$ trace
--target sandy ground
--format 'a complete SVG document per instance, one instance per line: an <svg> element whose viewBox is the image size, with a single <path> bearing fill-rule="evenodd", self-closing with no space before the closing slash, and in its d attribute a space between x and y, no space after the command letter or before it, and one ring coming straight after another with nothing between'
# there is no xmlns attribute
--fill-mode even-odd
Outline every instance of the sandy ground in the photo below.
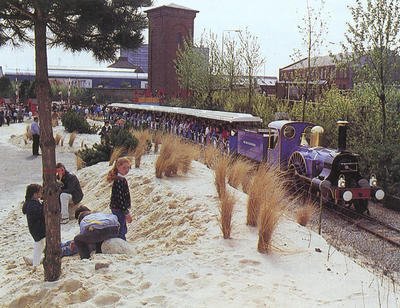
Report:
<svg viewBox="0 0 400 308"><path fill-rule="evenodd" d="M54 282L43 282L43 268L38 268L35 272L23 262L22 256L32 254L32 242L21 207L26 185L33 181L40 181L40 158L30 159L29 145L21 142L25 124L16 124L14 128L0 128L0 152L4 158L2 168L10 168L1 178L1 200L6 206L1 213L3 218L0 227L0 307L7 307L360 307L399 307L400 299L399 286L392 283L385 278L376 276L327 244L323 238L286 217L282 219L273 237L273 251L268 255L257 252L257 229L245 225L247 195L240 191L230 188L236 197L233 219L232 239L223 240L218 223L219 212L213 172L199 162L193 162L190 172L182 177L157 179L154 174L154 164L157 154L144 155L140 168L131 170L127 177L131 191L133 223L128 226L127 240L134 252L130 255L93 254L90 260L80 260L78 256L62 258L62 273L60 279ZM104 179L110 165L105 162L76 171L85 195L82 203L94 210L109 212L108 205L111 187ZM67 169L73 170L74 160L71 150L57 148L57 160L66 162ZM61 227L62 240L71 239L78 231L78 224L72 221ZM98 136L80 136L88 144L93 143ZM108 267L96 270L95 263L106 263ZM8 144L10 142L17 145L20 150ZM8 173L14 173L9 179Z"/></svg>

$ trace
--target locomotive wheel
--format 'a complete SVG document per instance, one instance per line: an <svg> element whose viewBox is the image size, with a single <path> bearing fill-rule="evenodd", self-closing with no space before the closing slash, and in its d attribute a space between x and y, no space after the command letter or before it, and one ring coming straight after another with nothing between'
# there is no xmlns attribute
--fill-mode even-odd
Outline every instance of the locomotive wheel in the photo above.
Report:
<svg viewBox="0 0 400 308"><path fill-rule="evenodd" d="M304 158L301 153L297 152L293 152L289 159L289 163L288 163L290 175L292 176L293 182L293 189L297 192L302 192L303 187L304 185L304 181L297 175L306 175L306 164Z"/></svg>
<svg viewBox="0 0 400 308"><path fill-rule="evenodd" d="M356 212L361 213L363 213L368 210L368 201L366 200L353 200L352 204L353 204L356 211Z"/></svg>

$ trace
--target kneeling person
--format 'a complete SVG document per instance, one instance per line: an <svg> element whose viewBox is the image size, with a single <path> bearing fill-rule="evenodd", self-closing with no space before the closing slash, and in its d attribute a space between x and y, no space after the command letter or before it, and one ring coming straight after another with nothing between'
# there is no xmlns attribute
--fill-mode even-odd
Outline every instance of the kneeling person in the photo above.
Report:
<svg viewBox="0 0 400 308"><path fill-rule="evenodd" d="M59 183L61 184L60 191L61 216L61 223L67 223L69 220L69 210L68 210L71 200L75 206L81 201L83 197L83 193L78 179L75 175L67 171L62 163L57 163L56 167L59 179Z"/></svg>
<svg viewBox="0 0 400 308"><path fill-rule="evenodd" d="M99 213L93 213L87 208L82 206L75 210L75 217L77 217L80 228L80 233L74 237L74 241L81 259L89 259L91 251L96 250L96 252L101 252L101 245L103 241L112 238L119 238L119 225L118 219L115 215L98 212Z"/></svg>

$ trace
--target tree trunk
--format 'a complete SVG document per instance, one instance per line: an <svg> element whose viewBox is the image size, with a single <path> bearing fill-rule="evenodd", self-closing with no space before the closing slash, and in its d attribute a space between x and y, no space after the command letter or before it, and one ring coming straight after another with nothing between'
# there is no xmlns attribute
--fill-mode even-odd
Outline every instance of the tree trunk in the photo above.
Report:
<svg viewBox="0 0 400 308"><path fill-rule="evenodd" d="M58 279L61 273L60 238L60 209L58 193L56 184L55 157L55 145L52 128L51 117L50 87L48 77L46 35L46 24L39 9L35 23L35 54L36 76L36 90L39 108L40 130L40 141L42 154L43 186L44 209L46 225L46 244L44 264L44 273L46 281L54 281Z"/></svg>

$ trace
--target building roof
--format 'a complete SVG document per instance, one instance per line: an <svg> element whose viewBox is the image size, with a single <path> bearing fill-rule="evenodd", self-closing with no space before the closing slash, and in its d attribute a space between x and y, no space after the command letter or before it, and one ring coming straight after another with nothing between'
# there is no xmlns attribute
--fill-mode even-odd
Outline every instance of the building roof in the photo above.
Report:
<svg viewBox="0 0 400 308"><path fill-rule="evenodd" d="M137 69L137 67L131 63L129 62L127 57L119 57L116 62L115 62L107 67L112 68L120 68L133 69Z"/></svg>
<svg viewBox="0 0 400 308"><path fill-rule="evenodd" d="M159 9L163 7L178 9L189 11L192 11L197 13L200 11L186 7L172 3L170 3L170 4L157 7L146 10L145 12L147 12Z"/></svg>
<svg viewBox="0 0 400 308"><path fill-rule="evenodd" d="M140 73L135 71L131 69L117 68L91 69L67 68L57 67L59 68L49 68L48 71L49 78L107 78L130 78L134 79L143 78L143 79L147 78L147 73ZM35 70L19 70L10 70L4 71L5 75L12 75L22 76L26 75L31 76L35 76Z"/></svg>
<svg viewBox="0 0 400 308"><path fill-rule="evenodd" d="M263 85L271 86L275 85L278 79L277 77L273 76L256 76L258 85L262 86Z"/></svg>
<svg viewBox="0 0 400 308"><path fill-rule="evenodd" d="M335 65L334 58L328 55L326 56L320 56L311 58L311 59L310 63L311 67L317 67L330 66ZM306 68L307 66L307 62L308 58L305 58L300 60L282 68L279 70L282 71L298 69Z"/></svg>

